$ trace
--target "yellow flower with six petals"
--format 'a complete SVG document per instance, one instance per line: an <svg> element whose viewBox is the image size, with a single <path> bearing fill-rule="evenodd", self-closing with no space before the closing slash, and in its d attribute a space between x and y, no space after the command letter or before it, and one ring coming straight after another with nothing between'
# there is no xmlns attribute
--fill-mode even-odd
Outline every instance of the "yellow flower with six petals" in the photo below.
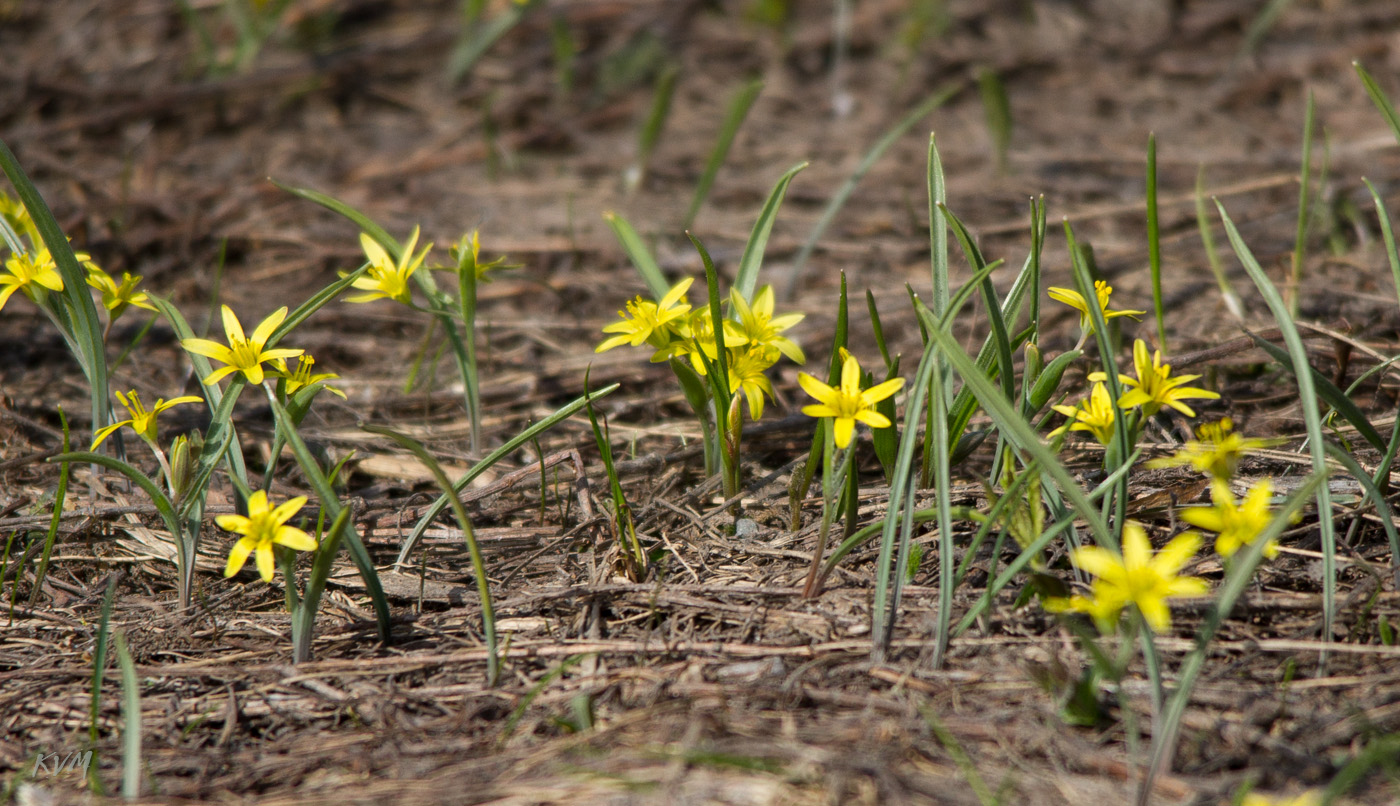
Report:
<svg viewBox="0 0 1400 806"><path fill-rule="evenodd" d="M222 310L223 325L229 344L225 345L207 339L195 338L183 339L181 344L189 352L215 359L228 365L216 370L202 380L204 384L212 384L235 372L242 372L250 384L261 384L265 375L262 363L280 358L284 359L303 354L304 350L282 348L268 349L265 345L272 334L286 317L288 310L285 306L274 312L256 327L251 337L246 337L239 321L229 306L223 305Z"/></svg>
<svg viewBox="0 0 1400 806"><path fill-rule="evenodd" d="M1241 548L1252 543L1272 520L1270 505L1273 495L1272 482L1265 478L1249 490L1242 503L1237 502L1227 483L1221 479L1212 480L1212 507L1199 506L1183 508L1179 513L1182 520L1191 525L1218 533L1214 550L1223 557L1231 557ZM1263 550L1264 557L1273 558L1278 554L1277 542L1270 540Z"/></svg>
<svg viewBox="0 0 1400 806"><path fill-rule="evenodd" d="M137 307L153 311L157 309L151 304L147 292L135 290L143 277L123 272L121 282L117 283L109 274L89 261L86 281L89 286L99 291L103 307L108 310L110 319L114 321L129 307Z"/></svg>
<svg viewBox="0 0 1400 806"><path fill-rule="evenodd" d="M8 274L0 274L0 309L2 309L12 294L18 291L22 291L37 303L48 290L58 292L64 289L63 280L47 248L9 257L5 264Z"/></svg>
<svg viewBox="0 0 1400 806"><path fill-rule="evenodd" d="M1120 382L1132 388L1119 399L1119 406L1125 409L1140 406L1144 416L1153 416L1164 406L1168 406L1189 417L1196 416L1194 410L1179 401L1186 398L1218 399L1220 394L1206 390L1182 385L1200 377L1199 375L1170 376L1171 364L1162 364L1160 350L1154 351L1149 360L1146 343L1139 338L1134 344L1134 362L1137 379L1120 374ZM1105 373L1097 372L1089 375L1091 381L1105 380Z"/></svg>
<svg viewBox="0 0 1400 806"><path fill-rule="evenodd" d="M136 391L132 390L126 395L120 392L115 393L118 400L127 410L130 417L102 428L96 432L90 450L94 450L109 436L123 426L129 426L148 443L155 445L157 436L157 416L163 411L180 404L202 401L200 397L192 395L180 396L167 401L158 398L155 405L149 410L144 407Z"/></svg>
<svg viewBox="0 0 1400 806"><path fill-rule="evenodd" d="M1088 397L1077 406L1058 405L1052 406L1053 410L1071 418L1071 422L1050 432L1051 437L1069 431L1085 431L1091 433L1103 446L1108 446L1114 438L1114 426L1117 409L1110 397L1104 384L1100 382L1094 384Z"/></svg>
<svg viewBox="0 0 1400 806"><path fill-rule="evenodd" d="M843 360L840 387L832 387L806 373L799 373L799 383L805 391L820 403L802 407L803 413L816 418L834 418L835 443L838 448L845 448L851 441L856 420L865 423L873 428L886 428L891 426L890 419L873 409L876 403L897 393L904 384L904 378L894 378L862 391L860 387L861 372L858 360L847 352Z"/></svg>
<svg viewBox="0 0 1400 806"><path fill-rule="evenodd" d="M1226 417L1214 423L1204 423L1196 429L1197 439L1188 442L1172 456L1153 460L1147 463L1148 468L1175 467L1188 464L1199 472L1207 474L1216 479L1225 480L1232 478L1242 458L1253 451L1279 444L1281 440L1245 438L1232 431L1234 422Z"/></svg>
<svg viewBox="0 0 1400 806"><path fill-rule="evenodd" d="M778 349L751 343L743 353L734 353L728 365L729 386L734 395L742 391L748 399L749 409L752 420L757 421L763 412L765 394L771 400L774 396L774 388L765 373L778 359L779 355Z"/></svg>
<svg viewBox="0 0 1400 806"><path fill-rule="evenodd" d="M264 582L271 582L275 567L273 545L277 544L301 551L316 550L316 541L303 530L284 524L305 505L308 499L303 496L290 499L275 508L270 507L265 491L259 490L251 495L248 502L249 515L219 515L214 519L220 528L242 535L230 552L224 575L231 578L241 570L249 554L255 553L255 563Z"/></svg>
<svg viewBox="0 0 1400 806"><path fill-rule="evenodd" d="M1121 555L1099 546L1085 546L1073 550L1070 557L1077 567L1094 576L1089 597L1048 598L1043 605L1051 612L1082 612L1091 615L1102 633L1113 632L1122 609L1131 604L1137 608L1150 628L1159 633L1170 628L1170 613L1166 602L1170 598L1203 596L1209 591L1208 583L1202 578L1180 576L1180 571L1198 551L1201 540L1198 534L1188 532L1176 537L1154 555L1143 526L1129 521L1124 527Z"/></svg>
<svg viewBox="0 0 1400 806"><path fill-rule="evenodd" d="M755 295L751 306L735 288L730 290L730 302L739 321L739 328L747 343L773 347L796 364L805 363L805 355L797 344L780 334L800 322L806 316L798 312L774 317L774 293L771 286L762 286Z"/></svg>
<svg viewBox="0 0 1400 806"><path fill-rule="evenodd" d="M426 245L415 257L414 253L419 236L419 230L416 226L403 249L399 261L395 262L381 245L367 234L360 233L360 242L370 265L366 273L353 282L352 287L367 293L346 297L348 303L361 303L386 298L405 304L411 304L411 290L407 282L422 264L433 244Z"/></svg>
<svg viewBox="0 0 1400 806"><path fill-rule="evenodd" d="M1051 287L1046 291L1052 299L1072 307L1080 312L1080 328L1083 335L1091 335L1095 330L1087 303L1080 293L1072 289L1057 287ZM1105 321L1124 316L1135 317L1147 313L1139 310L1110 310L1108 306L1113 287L1101 280L1094 283L1097 302Z"/></svg>
<svg viewBox="0 0 1400 806"><path fill-rule="evenodd" d="M617 334L605 340L595 348L595 352L600 353L622 345L639 346L644 343L648 343L660 350L669 346L674 338L681 335L680 329L692 307L685 299L686 293L693 282L693 278L686 278L675 285L656 303L639 296L626 303L626 310L617 312L623 320L605 326L602 332Z"/></svg>

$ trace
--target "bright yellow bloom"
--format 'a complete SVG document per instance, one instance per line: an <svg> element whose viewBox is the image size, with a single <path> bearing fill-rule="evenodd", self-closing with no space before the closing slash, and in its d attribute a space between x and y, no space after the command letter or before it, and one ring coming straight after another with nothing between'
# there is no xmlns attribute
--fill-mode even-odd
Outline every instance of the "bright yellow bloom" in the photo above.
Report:
<svg viewBox="0 0 1400 806"><path fill-rule="evenodd" d="M686 355L697 373L702 376L707 375L706 360L713 364L718 361L718 346L713 329L713 317L710 308L706 306L692 311L679 331L679 337L653 355L652 362L659 362ZM728 356L732 356L749 342L737 323L725 318L722 323L724 345Z"/></svg>
<svg viewBox="0 0 1400 806"><path fill-rule="evenodd" d="M1241 504L1237 503L1228 485L1223 479L1212 480L1212 507L1199 506L1185 508L1180 511L1180 518L1191 525L1218 533L1214 550L1223 557L1230 557L1245 545L1251 544L1272 520L1270 505L1273 493L1271 481L1265 478L1252 487ZM1273 558L1278 554L1277 542L1270 540L1263 549L1264 557Z"/></svg>
<svg viewBox="0 0 1400 806"><path fill-rule="evenodd" d="M1071 551L1071 558L1077 567L1094 576L1090 596L1074 596L1068 599L1046 599L1045 608L1052 612L1084 612L1093 617L1101 632L1106 634L1114 630L1121 610L1130 604L1136 606L1150 628L1157 633L1170 628L1170 615L1166 602L1169 598L1202 596L1208 592L1208 584L1203 578L1179 576L1180 571L1198 550L1201 540L1198 534L1188 532L1176 537L1154 555L1145 531L1134 521L1124 525L1122 556L1098 546L1085 546Z"/></svg>
<svg viewBox="0 0 1400 806"><path fill-rule="evenodd" d="M619 334L605 340L596 347L595 352L600 353L622 345L639 346L644 343L648 343L660 350L670 345L672 341L682 335L681 328L685 323L685 318L691 307L684 297L694 278L686 278L671 288L658 303L643 299L640 295L626 303L626 311L617 312L623 320L605 326L602 332Z"/></svg>
<svg viewBox="0 0 1400 806"><path fill-rule="evenodd" d="M1318 790L1307 790L1294 797L1279 796L1275 797L1253 792L1246 794L1239 806L1321 806L1323 800L1322 793Z"/></svg>
<svg viewBox="0 0 1400 806"><path fill-rule="evenodd" d="M224 576L231 577L240 571L250 553L256 552L256 565L265 583L272 581L275 565L272 544L280 544L299 551L311 551L317 548L316 540L302 530L284 524L308 502L306 496L293 498L272 509L263 490L257 490L248 500L249 516L221 515L214 518L220 528L242 535L230 552Z"/></svg>
<svg viewBox="0 0 1400 806"><path fill-rule="evenodd" d="M1118 402L1120 407L1126 409L1140 406L1145 417L1155 415L1165 404L1189 417L1196 416L1194 410L1179 401L1186 398L1218 399L1220 394L1203 389L1181 386L1201 376L1195 375L1170 376L1171 365L1161 364L1160 350L1154 352L1149 360L1145 341L1139 339L1134 342L1134 361L1137 379L1120 374L1120 383L1133 388L1122 396ZM1102 380L1106 377L1101 371L1089 375L1090 380Z"/></svg>
<svg viewBox="0 0 1400 806"><path fill-rule="evenodd" d="M148 411L142 403L137 392L133 389L125 396L119 391L115 393L118 400L127 410L130 417L105 427L96 432L90 450L94 450L112 433L124 426L129 426L148 443L155 444L157 436L157 417L162 411L183 403L198 402L203 399L193 395L182 396L166 401L158 398L155 405Z"/></svg>
<svg viewBox="0 0 1400 806"><path fill-rule="evenodd" d="M794 313L774 317L774 293L771 286L764 286L756 292L751 307L736 289L730 290L730 302L739 320L739 328L747 343L773 347L797 364L805 363L805 356L798 345L779 333L794 326L804 318L804 314Z"/></svg>
<svg viewBox="0 0 1400 806"><path fill-rule="evenodd" d="M42 243L41 236L28 210L21 201L0 190L0 214L19 235L27 235L33 245Z"/></svg>
<svg viewBox="0 0 1400 806"><path fill-rule="evenodd" d="M806 373L799 373L799 383L808 394L818 400L819 404L807 405L801 411L811 417L835 419L835 443L838 448L845 448L851 441L856 420L865 423L873 428L886 428L891 426L890 419L874 410L874 405L898 392L905 382L903 378L894 378L864 390L860 389L861 370L858 361L853 355L846 353L843 363L839 388L830 386Z"/></svg>
<svg viewBox="0 0 1400 806"><path fill-rule="evenodd" d="M1057 287L1049 287L1048 294L1052 299L1072 307L1080 312L1080 327L1082 332L1087 335L1094 333L1094 327L1086 301L1080 293L1072 289ZM1108 306L1113 287L1101 280L1094 283L1098 304L1105 321L1122 316L1136 317L1147 312L1138 310L1110 310Z"/></svg>
<svg viewBox="0 0 1400 806"><path fill-rule="evenodd" d="M1117 408L1112 401L1103 383L1095 383L1089 396L1077 406L1055 405L1052 410L1071 418L1071 422L1050 432L1051 437L1069 431L1085 431L1091 433L1103 446L1108 446L1114 438L1114 425Z"/></svg>
<svg viewBox="0 0 1400 806"><path fill-rule="evenodd" d="M419 236L419 230L416 226L401 253L400 260L396 263L382 246L364 232L360 233L360 242L370 265L366 273L353 282L353 287L367 293L347 297L346 302L361 303L386 298L405 304L411 304L411 290L408 284L410 278L421 265L432 247L431 243L415 256L414 252Z"/></svg>
<svg viewBox="0 0 1400 806"><path fill-rule="evenodd" d="M265 349L266 341L286 317L288 310L285 306L274 312L256 327L251 337L245 337L243 328L230 307L225 304L222 308L223 325L229 344L226 346L208 339L190 338L182 340L181 344L189 352L215 359L228 365L216 370L202 380L204 384L212 384L235 372L242 372L250 384L261 384L264 378L263 362L288 358L302 354L304 350L283 348Z"/></svg>
<svg viewBox="0 0 1400 806"><path fill-rule="evenodd" d="M315 361L311 355L304 353L298 357L297 370L291 370L283 357L272 360L273 368L270 373L284 380L284 394L290 397L303 388L319 383L339 378L337 373L312 373ZM324 389L345 399L345 394L339 389L324 383Z"/></svg>
<svg viewBox="0 0 1400 806"><path fill-rule="evenodd" d="M93 263L88 261L87 284L100 292L103 307L107 308L111 320L115 320L129 307L133 306L153 311L157 309L151 304L147 292L135 290L143 277L123 272L120 285L107 273Z"/></svg>
<svg viewBox="0 0 1400 806"><path fill-rule="evenodd" d="M756 421L761 417L764 405L764 397L773 398L774 392L771 382L766 375L766 370L778 361L779 353L777 349L751 343L744 352L731 351L728 366L728 376L731 393L736 394L741 391L747 396L751 418Z"/></svg>
<svg viewBox="0 0 1400 806"><path fill-rule="evenodd" d="M57 292L63 290L64 286L62 278L48 249L38 249L27 253L13 256L6 260L5 267L9 273L0 275L0 310L13 293L20 290L38 303L46 293L43 289Z"/></svg>
<svg viewBox="0 0 1400 806"><path fill-rule="evenodd" d="M1196 430L1197 440L1189 441L1172 456L1153 460L1147 463L1148 468L1175 467L1188 464L1197 471L1227 482L1235 473L1242 458L1257 450L1279 444L1279 440L1246 438L1232 432L1233 422L1228 416L1216 422L1202 424Z"/></svg>

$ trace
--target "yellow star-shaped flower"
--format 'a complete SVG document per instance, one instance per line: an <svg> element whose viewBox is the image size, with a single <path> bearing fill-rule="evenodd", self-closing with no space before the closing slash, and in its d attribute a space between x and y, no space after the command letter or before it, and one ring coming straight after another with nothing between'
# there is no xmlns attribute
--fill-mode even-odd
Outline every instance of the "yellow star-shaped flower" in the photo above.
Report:
<svg viewBox="0 0 1400 806"><path fill-rule="evenodd" d="M8 273L0 275L0 310L15 291L22 291L32 299L38 300L45 290L59 292L64 289L63 280L47 248L10 257L5 264Z"/></svg>
<svg viewBox="0 0 1400 806"><path fill-rule="evenodd" d="M203 398L192 395L181 396L167 401L158 398L155 405L148 411L142 403L137 392L133 390L126 395L120 392L115 393L118 400L128 411L130 418L109 425L96 432L90 450L94 450L109 436L123 426L129 426L148 443L155 444L157 436L157 417L162 411L183 403L198 402Z"/></svg>
<svg viewBox="0 0 1400 806"><path fill-rule="evenodd" d="M1057 287L1051 287L1046 291L1052 299L1072 307L1080 312L1080 329L1086 336L1095 332L1087 302L1080 293L1072 289ZM1105 321L1124 316L1135 317L1147 312L1138 310L1110 310L1108 306L1113 287L1101 280L1094 283L1098 305Z"/></svg>
<svg viewBox="0 0 1400 806"><path fill-rule="evenodd" d="M267 349L266 344L271 335L286 317L288 310L285 306L277 310L258 325L250 337L246 337L239 321L228 305L223 305L222 318L228 346L207 339L193 338L183 339L181 344L189 352L211 358L226 364L203 379L203 383L212 384L235 372L242 372L250 384L261 384L265 376L262 363L280 358L284 359L302 354L304 350L283 348Z"/></svg>
<svg viewBox="0 0 1400 806"><path fill-rule="evenodd" d="M778 359L779 353L777 349L751 343L743 353L732 352L728 367L730 388L732 393L736 394L742 391L747 397L751 417L755 422L760 418L763 410L765 394L770 399L774 397L774 392L771 382L765 373Z"/></svg>
<svg viewBox="0 0 1400 806"><path fill-rule="evenodd" d="M660 350L670 345L673 339L681 335L680 330L691 307L684 297L695 278L686 278L671 288L658 303L638 297L626 303L626 310L617 312L623 320L605 326L602 332L618 334L605 340L596 347L595 352L600 353L622 345L639 346L644 343L649 343Z"/></svg>
<svg viewBox="0 0 1400 806"><path fill-rule="evenodd" d="M806 373L799 373L799 383L805 391L820 402L802 408L803 413L816 418L834 418L835 443L838 448L846 448L851 441L856 420L865 423L873 428L886 428L891 426L890 419L873 409L876 403L897 393L904 384L904 378L894 378L862 391L860 387L861 372L858 360L847 352L843 360L840 387L832 387Z"/></svg>
<svg viewBox="0 0 1400 806"><path fill-rule="evenodd" d="M354 281L352 287L367 293L346 297L348 303L361 303L386 298L405 304L411 304L411 289L408 284L411 277L421 265L431 249L433 244L426 245L415 257L414 253L420 232L416 226L401 253L400 261L395 262L383 247L367 234L360 233L360 242L370 265L365 274Z"/></svg>
<svg viewBox="0 0 1400 806"><path fill-rule="evenodd" d="M805 354L795 342L779 334L799 323L805 315L797 312L774 317L774 293L771 286L762 286L755 295L751 306L735 288L730 290L730 302L739 321L739 329L747 343L774 347L783 355L798 364L805 363Z"/></svg>
<svg viewBox="0 0 1400 806"><path fill-rule="evenodd" d="M1212 507L1199 506L1185 508L1180 511L1180 518L1191 525L1218 533L1214 550L1223 557L1230 557L1244 546L1252 543L1273 519L1270 505L1273 493L1271 480L1265 478L1251 488L1241 503L1237 502L1225 480L1212 480ZM1271 540L1263 549L1264 557L1273 558L1278 554L1277 542Z"/></svg>
<svg viewBox="0 0 1400 806"><path fill-rule="evenodd" d="M1111 399L1103 383L1095 383L1088 397L1077 406L1055 405L1052 410L1071 418L1071 422L1050 432L1051 437L1068 431L1085 431L1091 433L1103 446L1108 446L1114 438L1114 426L1117 408Z"/></svg>
<svg viewBox="0 0 1400 806"><path fill-rule="evenodd" d="M284 524L308 502L306 497L293 498L272 509L265 492L258 489L248 500L249 516L221 515L214 518L220 528L242 535L230 552L224 575L231 578L241 570L249 554L256 552L255 561L262 579L266 582L272 581L275 566L272 545L277 544L301 551L316 550L316 541L303 530Z"/></svg>
<svg viewBox="0 0 1400 806"><path fill-rule="evenodd" d="M1137 377L1133 378L1120 374L1120 383L1132 388L1119 399L1119 406L1125 409L1140 406L1144 416L1153 416L1164 406L1168 406L1189 417L1196 416L1194 410L1179 401L1187 398L1218 399L1220 394L1203 389L1182 386L1187 383L1200 377L1199 375L1186 375L1170 377L1171 365L1161 363L1160 349L1149 358L1145 341L1139 339L1134 342L1134 361ZM1106 376L1100 371L1088 376L1091 381L1104 380Z"/></svg>
<svg viewBox="0 0 1400 806"><path fill-rule="evenodd" d="M1153 460L1147 463L1148 468L1162 468L1189 465L1199 472L1207 474L1216 479L1227 481L1233 477L1243 457L1257 450L1279 444L1281 440L1246 438L1232 431L1234 422L1227 417L1216 422L1201 424L1196 430L1197 439L1188 442L1172 456Z"/></svg>
<svg viewBox="0 0 1400 806"><path fill-rule="evenodd" d="M1121 555L1098 546L1085 546L1071 551L1071 559L1082 570L1094 576L1089 597L1075 596L1068 599L1046 599L1045 608L1052 612L1083 612L1093 617L1101 632L1112 633L1123 608L1131 604L1137 608L1150 628L1159 633L1170 628L1170 614L1166 601L1172 598L1201 596L1208 592L1208 583L1202 578L1180 576L1180 571L1198 550L1201 542L1199 534L1187 532L1176 537L1154 555L1146 534L1139 524L1130 521L1124 527Z"/></svg>

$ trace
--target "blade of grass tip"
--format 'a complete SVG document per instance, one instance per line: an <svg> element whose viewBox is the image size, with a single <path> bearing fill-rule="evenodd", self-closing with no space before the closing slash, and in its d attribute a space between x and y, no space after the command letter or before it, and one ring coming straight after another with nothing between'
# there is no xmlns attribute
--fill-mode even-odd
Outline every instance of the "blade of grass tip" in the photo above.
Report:
<svg viewBox="0 0 1400 806"><path fill-rule="evenodd" d="M1248 586L1268 544L1282 534L1307 499L1327 487L1324 472L1311 475L1285 502L1260 534L1231 558L1226 577L1217 593L1214 605L1209 609L1195 641L1195 646L1182 663L1177 676L1177 686L1166 701L1160 722L1162 733L1153 737L1151 756L1137 798L1138 806L1147 806L1155 778L1170 769L1182 720L1197 678L1203 666L1216 633Z"/></svg>
<svg viewBox="0 0 1400 806"><path fill-rule="evenodd" d="M717 140L698 182L697 187L683 222L682 230L690 230L699 211L709 193L717 175L725 160L732 144L750 109L762 90L764 83L756 78L746 83L733 98L721 126Z"/></svg>
<svg viewBox="0 0 1400 806"><path fill-rule="evenodd" d="M534 7L540 4L540 0L527 0L511 3L500 13L479 29L473 30L473 26L464 20L460 36L449 57L446 72L449 82L454 85L461 81L480 59L498 41L518 24Z"/></svg>
<svg viewBox="0 0 1400 806"><path fill-rule="evenodd" d="M1019 414L1015 406L962 349L946 327L940 327L926 307L920 305L917 312L929 328L930 339L937 343L954 371L959 375L997 426L1005 432L1013 444L1032 459L1038 461L1072 506L1087 523L1099 545L1116 549L1117 545L1100 514L1065 467Z"/></svg>
<svg viewBox="0 0 1400 806"><path fill-rule="evenodd" d="M598 391L575 399L549 416L525 429L471 467L464 475L452 484L453 494L439 497L424 513L404 543L395 564L400 565L405 564L409 553L432 523L449 505L449 499L459 493L481 474L503 458L548 429L582 410L590 399L595 401L619 389L621 384L614 383Z"/></svg>
<svg viewBox="0 0 1400 806"><path fill-rule="evenodd" d="M1386 452L1387 446L1385 441L1359 408L1345 393L1308 363L1308 371L1319 396L1356 428L1357 432L1379 451ZM1246 329L1246 334L1262 349L1291 373L1296 372L1289 353Z"/></svg>
<svg viewBox="0 0 1400 806"><path fill-rule="evenodd" d="M1292 4L1293 0L1270 0L1259 12L1250 23L1240 50L1236 58L1240 60L1252 58L1261 43L1286 9Z"/></svg>
<svg viewBox="0 0 1400 806"><path fill-rule="evenodd" d="M121 686L123 694L122 797L127 800L137 799L140 795L141 767L141 707L139 685L134 664L123 634L119 632L113 636L121 675Z"/></svg>
<svg viewBox="0 0 1400 806"><path fill-rule="evenodd" d="M69 481L71 464L64 462L60 467L60 474L53 501L53 509L49 529L46 535L30 598L31 607L37 605L43 586L60 524ZM70 449L70 431L67 417L60 404L58 408L62 431L62 452L67 453Z"/></svg>
<svg viewBox="0 0 1400 806"><path fill-rule="evenodd" d="M746 301L752 300L757 285L757 281L769 237L787 189L795 175L805 169L809 163L805 161L790 168L778 181L770 193L752 229L741 258L734 285ZM795 267L791 276L797 273Z"/></svg>
<svg viewBox="0 0 1400 806"><path fill-rule="evenodd" d="M489 583L479 545L467 513L459 498L454 493L452 484L439 464L419 441L383 426L361 424L361 430L391 439L401 447L413 453L431 474L435 482L449 500L470 555L482 609L483 626L488 655L487 674L489 687L496 685L500 668L495 620Z"/></svg>
<svg viewBox="0 0 1400 806"><path fill-rule="evenodd" d="M927 187L929 203L929 221L932 291L931 310L940 318L949 307L950 290L947 221L944 209L947 203L947 191L944 171L936 144L936 135L930 132L927 161Z"/></svg>
<svg viewBox="0 0 1400 806"><path fill-rule="evenodd" d="M724 320L721 311L721 299L719 295L717 271L711 257L701 241L689 230L685 234L695 247L701 259L705 271L708 303L712 326L718 348L714 361L719 374L710 379L722 396L716 399L716 421L723 423L730 401L730 392L728 380L728 360L723 329ZM724 430L722 423L719 429Z"/></svg>
<svg viewBox="0 0 1400 806"><path fill-rule="evenodd" d="M102 328L86 279L86 272L78 263L71 247L48 206L5 142L0 139L0 165L28 212L58 268L64 287L62 294L74 332L71 336L79 351L73 358L78 360L90 385L90 399L93 433L106 426L109 420L108 379Z"/></svg>
<svg viewBox="0 0 1400 806"><path fill-rule="evenodd" d="M1315 103L1313 91L1309 90L1306 106L1302 150L1298 216L1294 248L1291 260L1291 271L1287 296L1290 315L1294 317L1298 316L1301 292L1302 271L1310 213L1310 196L1312 149L1313 135L1315 120Z"/></svg>
<svg viewBox="0 0 1400 806"><path fill-rule="evenodd" d="M624 217L611 212L604 212L604 217L612 229L616 237L656 301L662 299L669 290L670 286L651 252L646 246L636 231Z"/></svg>
<svg viewBox="0 0 1400 806"><path fill-rule="evenodd" d="M1198 226L1203 247L1211 270L1216 280L1226 307L1229 313L1238 320L1243 320L1243 306L1240 298L1227 276L1216 245L1209 218L1205 192L1205 167L1203 163L1198 170L1195 188L1195 204Z"/></svg>
<svg viewBox="0 0 1400 806"><path fill-rule="evenodd" d="M1305 348L1292 319L1279 294L1243 240L1220 201L1216 199L1216 206L1234 251L1271 310L1287 345L1297 384L1301 406L1307 430L1314 472L1321 475L1327 472L1323 430L1317 405L1317 395ZM1335 530L1328 487L1324 484L1317 488L1320 539L1322 543L1324 588L1322 642L1331 643L1336 603L1335 555L1336 551ZM1327 654L1324 648L1319 662L1325 666Z"/></svg>
<svg viewBox="0 0 1400 806"><path fill-rule="evenodd" d="M307 481L315 492L323 511L333 519L338 517L343 507L330 482L296 429L285 409L269 388L264 387L277 426L283 435ZM386 644L391 640L391 614L372 558L353 525L345 527L343 539L364 583L375 613L379 638Z"/></svg>
<svg viewBox="0 0 1400 806"><path fill-rule="evenodd" d="M1371 99L1386 121L1398 141L1400 141L1400 114L1398 114L1394 105L1372 77L1358 61L1352 61L1353 66Z"/></svg>
<svg viewBox="0 0 1400 806"><path fill-rule="evenodd" d="M1166 337L1161 272L1162 261L1159 224L1157 154L1155 133L1149 133L1147 152L1146 197L1147 215L1147 229L1150 273L1152 282L1153 304L1158 337L1158 346L1165 353L1170 353Z"/></svg>
<svg viewBox="0 0 1400 806"><path fill-rule="evenodd" d="M648 115L639 131L636 159L625 174L625 185L628 193L634 193L644 180L651 155L669 116L670 108L679 72L679 66L671 62L661 71L656 80L652 102Z"/></svg>
<svg viewBox="0 0 1400 806"><path fill-rule="evenodd" d="M1032 247L1028 260L1030 272L1030 302L1029 323L1033 330L1032 341L1038 343L1041 299L1041 259L1047 228L1046 209L1044 195L1030 199Z"/></svg>
<svg viewBox="0 0 1400 806"><path fill-rule="evenodd" d="M795 259L783 292L784 299L792 299L806 263L814 251L817 244L864 177L892 145L908 132L917 122L945 103L962 90L962 84L945 85L927 97L882 135L867 152L852 174L840 186L827 204L817 222L813 227Z"/></svg>
<svg viewBox="0 0 1400 806"><path fill-rule="evenodd" d="M939 604L934 651L931 661L934 669L942 668L951 637L950 632L954 590L956 586L954 576L956 563L951 512L951 450L946 397L935 392L944 385L940 378L934 378L931 404L934 414L932 421L933 427L935 503L938 512L937 527L939 531ZM939 377L947 372L941 354L935 346L934 372ZM904 562L908 539L902 541L899 562ZM1004 374L1010 375L1009 365ZM912 509L912 490L910 505ZM910 524L906 523L906 532Z"/></svg>

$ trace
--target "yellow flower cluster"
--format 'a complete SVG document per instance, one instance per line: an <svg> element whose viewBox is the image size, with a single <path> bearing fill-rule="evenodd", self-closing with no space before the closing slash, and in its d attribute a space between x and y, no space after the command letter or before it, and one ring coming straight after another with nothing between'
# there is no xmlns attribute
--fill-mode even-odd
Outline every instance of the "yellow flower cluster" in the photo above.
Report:
<svg viewBox="0 0 1400 806"><path fill-rule="evenodd" d="M761 418L765 398L773 398L774 390L765 372L784 356L800 364L805 362L805 356L797 343L781 334L805 318L801 313L774 315L775 297L770 285L759 288L750 302L736 290L731 290L728 300L733 318L724 320L719 337L715 334L709 306L693 308L686 297L694 278L686 278L674 286L657 302L638 295L617 313L621 320L604 326L603 332L611 335L597 346L595 352L601 353L619 346L652 346L652 362L686 358L697 373L703 376L718 359L720 349L724 348L730 389L747 396L751 418Z"/></svg>

